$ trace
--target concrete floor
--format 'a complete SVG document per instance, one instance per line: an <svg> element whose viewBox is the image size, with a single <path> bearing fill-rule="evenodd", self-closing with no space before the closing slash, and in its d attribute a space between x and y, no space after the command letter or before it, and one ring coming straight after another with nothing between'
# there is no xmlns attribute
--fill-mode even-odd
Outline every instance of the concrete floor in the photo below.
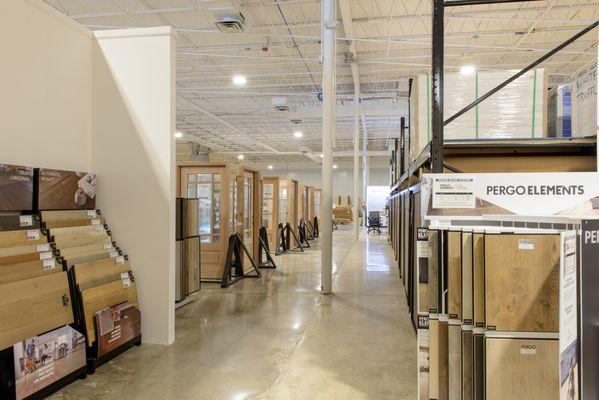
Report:
<svg viewBox="0 0 599 400"><path fill-rule="evenodd" d="M179 399L183 400L202 399L416 399L416 338L407 313L404 293L386 236L361 236L360 242L354 244L351 239L351 227L341 227L334 235L334 295L323 296L318 293L320 278L320 256L317 239L304 254L287 254L275 258L277 270L263 270L263 279L246 279L227 289L222 289L216 285L204 284L196 301L178 310L176 320L176 343L171 346L144 345L131 350L98 369L96 374L73 384L54 395L51 399Z"/></svg>

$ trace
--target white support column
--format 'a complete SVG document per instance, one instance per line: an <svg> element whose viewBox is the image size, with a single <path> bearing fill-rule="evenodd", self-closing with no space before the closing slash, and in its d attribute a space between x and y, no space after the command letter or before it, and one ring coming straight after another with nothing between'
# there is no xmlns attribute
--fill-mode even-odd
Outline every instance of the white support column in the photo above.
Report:
<svg viewBox="0 0 599 400"><path fill-rule="evenodd" d="M359 135L360 118L359 111L359 86L354 89L354 106L355 104L354 113L354 162L353 169L354 179L353 202L353 232L354 240L358 241L360 228L359 225L360 191L360 178Z"/></svg>
<svg viewBox="0 0 599 400"><path fill-rule="evenodd" d="M368 159L367 143L368 141L368 134L365 122L364 117L362 117L363 133L363 175L362 179L363 191L363 195L362 199L365 203L367 200L367 190L369 178ZM363 217L364 224L366 227L367 216L366 213ZM364 211L367 212L367 210Z"/></svg>
<svg viewBox="0 0 599 400"><path fill-rule="evenodd" d="M336 105L335 80L335 52L336 4L336 0L322 0L322 7L323 81L323 123L322 144L323 150L322 177L321 220L320 224L321 234L321 293L326 294L332 293L332 206L333 202L332 187L332 143L334 138L335 124L334 118Z"/></svg>

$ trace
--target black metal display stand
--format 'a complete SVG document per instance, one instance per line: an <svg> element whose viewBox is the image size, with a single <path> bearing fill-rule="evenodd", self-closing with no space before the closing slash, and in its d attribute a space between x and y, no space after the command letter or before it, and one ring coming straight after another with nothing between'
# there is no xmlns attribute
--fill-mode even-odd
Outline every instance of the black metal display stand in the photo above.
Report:
<svg viewBox="0 0 599 400"><path fill-rule="evenodd" d="M260 278L261 274L257 265L239 235L236 233L229 237L227 256L221 282L221 287L226 288L244 278ZM243 263L242 251L252 264L252 268L255 274L249 274L244 272Z"/></svg>
<svg viewBox="0 0 599 400"><path fill-rule="evenodd" d="M308 240L315 240L314 231L313 227L310 221L309 220L305 220L306 231Z"/></svg>
<svg viewBox="0 0 599 400"><path fill-rule="evenodd" d="M259 231L259 235L258 264L259 268L267 268L276 269L276 265L270 251L267 231L265 227L261 227ZM266 261L262 260L264 255L266 256Z"/></svg>
<svg viewBox="0 0 599 400"><path fill-rule="evenodd" d="M314 237L317 238L319 237L319 230L318 221L318 217L315 216L314 219L313 227Z"/></svg>
<svg viewBox="0 0 599 400"><path fill-rule="evenodd" d="M338 227L334 220L332 222L332 229L334 230L338 230Z"/></svg>
<svg viewBox="0 0 599 400"><path fill-rule="evenodd" d="M94 374L96 369L100 366L108 362L131 348L135 346L140 346L142 342L142 335L140 334L129 341L123 344L117 348L101 356L97 356L98 352L97 345L97 341L92 347L88 347L87 355L87 373L91 375ZM100 337L97 331L96 333L96 337Z"/></svg>
<svg viewBox="0 0 599 400"><path fill-rule="evenodd" d="M298 229L300 238L299 242L301 245L305 245L306 247L310 248L310 245L308 241L306 223L304 219L302 217L299 222Z"/></svg>
<svg viewBox="0 0 599 400"><path fill-rule="evenodd" d="M301 241L297 236L293 230L290 224L291 223L287 223L284 229L285 233L285 243L286 251L289 251L304 252L304 249ZM292 247L291 244L291 240L292 236L295 241L297 245Z"/></svg>
<svg viewBox="0 0 599 400"><path fill-rule="evenodd" d="M277 230L277 235L276 244L275 255L280 255L286 251L287 251L286 245L285 234L285 229L282 223L279 223Z"/></svg>

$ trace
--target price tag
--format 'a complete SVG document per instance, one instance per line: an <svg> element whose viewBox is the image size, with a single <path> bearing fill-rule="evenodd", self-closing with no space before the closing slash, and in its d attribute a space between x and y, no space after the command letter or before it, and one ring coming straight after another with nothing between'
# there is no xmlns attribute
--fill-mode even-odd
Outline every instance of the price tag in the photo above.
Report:
<svg viewBox="0 0 599 400"><path fill-rule="evenodd" d="M26 239L28 240L32 240L34 241L39 240L40 236L40 231L38 230L27 230L26 233Z"/></svg>
<svg viewBox="0 0 599 400"><path fill-rule="evenodd" d="M92 224L92 225L99 226L97 225L101 226L102 225L100 219L93 219L91 220Z"/></svg>
<svg viewBox="0 0 599 400"><path fill-rule="evenodd" d="M131 283L131 281L129 277L126 277L128 278L122 279L122 281L123 287L126 288L130 287Z"/></svg>
<svg viewBox="0 0 599 400"><path fill-rule="evenodd" d="M37 252L45 252L50 251L50 245L49 243L45 243L43 244L39 244L36 246L37 250Z"/></svg>
<svg viewBox="0 0 599 400"><path fill-rule="evenodd" d="M116 259L116 264L119 265L124 264L125 260L124 256L117 256Z"/></svg>
<svg viewBox="0 0 599 400"><path fill-rule="evenodd" d="M118 251L114 250L110 251L110 257L113 258L118 257L119 255Z"/></svg>
<svg viewBox="0 0 599 400"><path fill-rule="evenodd" d="M97 218L97 214L96 210L87 210L87 215L91 218L95 218L93 219Z"/></svg>
<svg viewBox="0 0 599 400"><path fill-rule="evenodd" d="M45 271L50 270L54 270L56 266L55 260L53 259L45 259L47 260L43 260L43 270Z"/></svg>
<svg viewBox="0 0 599 400"><path fill-rule="evenodd" d="M20 216L20 225L21 227L28 226L32 226L33 224L33 217L30 215L22 215L24 216Z"/></svg>
<svg viewBox="0 0 599 400"><path fill-rule="evenodd" d="M113 246L111 242L106 242L108 243L104 243L104 249L108 250L113 249Z"/></svg>
<svg viewBox="0 0 599 400"><path fill-rule="evenodd" d="M40 260L45 260L52 259L52 252L50 251L46 252L39 253Z"/></svg>
<svg viewBox="0 0 599 400"><path fill-rule="evenodd" d="M127 279L129 279L129 272L122 272L120 275L122 280Z"/></svg>
<svg viewBox="0 0 599 400"><path fill-rule="evenodd" d="M104 230L104 226L100 225L95 225L95 229L96 231L100 231Z"/></svg>

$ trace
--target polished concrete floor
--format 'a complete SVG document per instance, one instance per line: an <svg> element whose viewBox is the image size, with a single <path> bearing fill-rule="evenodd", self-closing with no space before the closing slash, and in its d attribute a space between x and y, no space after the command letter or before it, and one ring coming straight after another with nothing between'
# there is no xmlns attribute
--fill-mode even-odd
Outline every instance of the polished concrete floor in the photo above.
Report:
<svg viewBox="0 0 599 400"><path fill-rule="evenodd" d="M304 254L287 254L275 258L278 266L277 270L263 270L263 279L246 279L225 290L215 285L204 284L196 301L177 310L176 343L171 346L142 345L129 351L97 370L96 374L73 384L55 395L51 399L231 399L416 399L416 338L407 313L404 294L385 235L368 237L363 233L358 243L351 241L351 227L341 227L334 235L334 295L324 296L319 294L320 274L320 256L317 239Z"/></svg>

